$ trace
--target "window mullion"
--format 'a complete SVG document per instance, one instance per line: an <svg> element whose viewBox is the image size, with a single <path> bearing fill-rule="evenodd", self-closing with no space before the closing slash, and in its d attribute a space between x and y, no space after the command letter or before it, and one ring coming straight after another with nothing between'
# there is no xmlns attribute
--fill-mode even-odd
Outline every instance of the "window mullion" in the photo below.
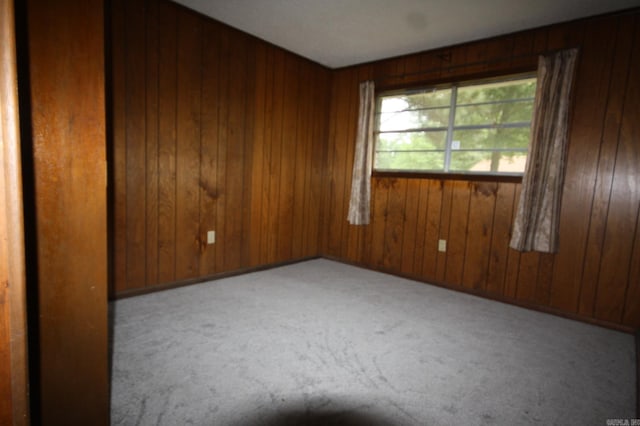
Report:
<svg viewBox="0 0 640 426"><path fill-rule="evenodd" d="M457 91L457 86L454 85L452 88L450 110L450 114L448 124L447 135L445 149L445 158L444 171L447 172L450 170L451 152L451 148L453 137L453 133L455 118L456 109Z"/></svg>
<svg viewBox="0 0 640 426"><path fill-rule="evenodd" d="M443 86L412 90L399 90L376 95L374 165L375 170L383 172L396 171L437 171L444 174L495 175L522 174L506 170L520 170L527 153L525 130L531 127L528 116L532 109L527 102L533 103L532 92L535 88L535 78L519 75L517 79L509 77L447 84L445 92L438 92ZM512 161L501 171L488 171L488 159L494 160L498 155L489 153L499 153ZM457 117L458 107L460 111L462 123ZM456 151L455 168L453 155ZM523 80L506 84L512 80ZM502 124L503 118L508 122Z"/></svg>
<svg viewBox="0 0 640 426"><path fill-rule="evenodd" d="M376 150L379 144L380 132L376 130L380 128L381 114L376 113L374 116L375 123L374 124L374 149L372 155L372 167L373 169L377 168L377 161L376 154L380 151ZM376 111L380 111L382 104L382 96L376 93L376 100L375 98L376 104Z"/></svg>

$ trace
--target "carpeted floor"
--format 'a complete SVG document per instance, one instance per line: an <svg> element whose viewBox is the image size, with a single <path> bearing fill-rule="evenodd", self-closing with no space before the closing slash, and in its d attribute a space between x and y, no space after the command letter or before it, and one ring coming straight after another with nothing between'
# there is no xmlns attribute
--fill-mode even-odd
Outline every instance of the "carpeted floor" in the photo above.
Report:
<svg viewBox="0 0 640 426"><path fill-rule="evenodd" d="M112 425L562 425L566 424L605 425L607 419L635 418L635 349L633 336L460 293L322 259L118 301L112 305L114 322L113 339Z"/></svg>

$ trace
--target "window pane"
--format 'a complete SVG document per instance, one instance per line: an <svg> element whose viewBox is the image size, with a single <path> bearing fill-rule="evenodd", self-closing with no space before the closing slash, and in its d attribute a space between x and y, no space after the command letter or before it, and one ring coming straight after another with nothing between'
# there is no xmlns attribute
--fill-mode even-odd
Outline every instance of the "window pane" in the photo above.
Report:
<svg viewBox="0 0 640 426"><path fill-rule="evenodd" d="M420 109L436 107L449 106L451 101L451 96L452 88L447 88L445 89L428 89L424 92L407 94L399 96L405 100L411 107L411 109Z"/></svg>
<svg viewBox="0 0 640 426"><path fill-rule="evenodd" d="M536 78L527 78L502 81L467 82L434 89L391 93L378 97L376 124L375 168L379 170L397 170L442 172L446 170L455 173L465 172L494 173L522 173L528 150L531 120L536 87Z"/></svg>
<svg viewBox="0 0 640 426"><path fill-rule="evenodd" d="M526 161L526 153L515 151L500 151L496 152L476 151L460 151L456 152L452 152L450 170L462 172L492 172L515 173L523 173Z"/></svg>
<svg viewBox="0 0 640 426"><path fill-rule="evenodd" d="M490 171L492 152L480 151L452 151L451 155L450 168L451 171L465 172L472 171ZM487 162L490 167L484 167Z"/></svg>
<svg viewBox="0 0 640 426"><path fill-rule="evenodd" d="M431 131L429 132L414 132L392 133L382 133L378 135L378 140L376 147L376 151L400 151L423 150L445 150L447 131Z"/></svg>
<svg viewBox="0 0 640 426"><path fill-rule="evenodd" d="M413 129L436 127L446 127L449 119L451 95L451 89L436 90L420 93L405 94L390 96L386 96L381 98L378 122L378 129L381 131L387 131Z"/></svg>
<svg viewBox="0 0 640 426"><path fill-rule="evenodd" d="M511 172L524 173L527 157L526 153L518 152L501 152L500 162L498 168L498 172Z"/></svg>
<svg viewBox="0 0 640 426"><path fill-rule="evenodd" d="M518 99L535 98L536 78L515 80L463 86L458 89L457 96L457 104L469 104L494 101L500 101Z"/></svg>
<svg viewBox="0 0 640 426"><path fill-rule="evenodd" d="M379 119L379 131L388 131L414 129L430 128L437 127L447 127L449 118L450 108L441 108L421 110L409 110L393 112L381 113Z"/></svg>
<svg viewBox="0 0 640 426"><path fill-rule="evenodd" d="M375 156L375 168L379 170L409 170L416 171L420 170L427 171L444 171L444 152L438 151L424 151L422 152L377 152Z"/></svg>
<svg viewBox="0 0 640 426"><path fill-rule="evenodd" d="M527 127L520 128L479 129L469 130L456 130L453 134L452 150L461 149L528 149L530 129Z"/></svg>
<svg viewBox="0 0 640 426"><path fill-rule="evenodd" d="M455 126L468 125L491 125L524 122L530 122L532 114L532 102L528 100L524 101L505 102L486 104L460 106L456 108Z"/></svg>

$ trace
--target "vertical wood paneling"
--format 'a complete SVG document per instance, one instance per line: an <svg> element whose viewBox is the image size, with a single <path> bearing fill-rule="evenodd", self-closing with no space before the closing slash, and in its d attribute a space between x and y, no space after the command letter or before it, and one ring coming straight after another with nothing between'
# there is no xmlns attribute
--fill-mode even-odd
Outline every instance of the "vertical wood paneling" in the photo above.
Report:
<svg viewBox="0 0 640 426"><path fill-rule="evenodd" d="M177 101L176 186L176 279L179 280L197 277L199 272L199 256L200 242L199 211L200 193L199 188L201 129L201 73L200 20L193 14L180 14L178 18L177 57Z"/></svg>
<svg viewBox="0 0 640 426"><path fill-rule="evenodd" d="M372 190L375 194L372 200L372 210L371 214L372 218L371 228L372 236L371 243L370 264L380 269L384 269L384 256L385 230L386 218L388 214L387 208L390 180L386 178L374 179Z"/></svg>
<svg viewBox="0 0 640 426"><path fill-rule="evenodd" d="M416 241L418 238L418 219L420 215L419 208L421 198L420 181L411 179L406 181L406 191L404 211L405 213L405 224L403 232L403 236L401 254L401 263L400 272L405 275L409 276L414 275L414 258L415 250L418 245Z"/></svg>
<svg viewBox="0 0 640 426"><path fill-rule="evenodd" d="M320 204L323 183L330 72L324 68L204 17L166 0L136 0L113 3L114 188L114 286L117 294L155 286L319 254ZM208 246L206 238L209 230L216 231L216 243Z"/></svg>
<svg viewBox="0 0 640 426"><path fill-rule="evenodd" d="M627 79L626 96L623 109L625 113L620 119L620 134L617 140L617 150L606 224L606 234L603 242L599 281L595 309L595 317L612 322L621 322L625 303L625 298L629 284L629 271L632 263L639 262L638 258L632 258L637 216L640 208L640 129L637 113L640 109L640 87L636 77L640 69L640 58L636 47L633 52ZM636 16L633 44L635 47L640 40L639 20Z"/></svg>
<svg viewBox="0 0 640 426"><path fill-rule="evenodd" d="M531 62L530 54L539 50L536 46L536 39L543 39L542 48L546 47L546 39L547 33L544 31L527 31L511 36L513 44L509 66L515 69L521 67L526 68Z"/></svg>
<svg viewBox="0 0 640 426"><path fill-rule="evenodd" d="M301 82L295 80L284 85L283 94L282 141L280 158L281 163L277 180L281 182L277 220L279 228L278 262L292 258L294 231L294 212L294 202L296 155L298 150L297 125L300 109L296 105L299 93L299 86ZM300 75L299 59L289 55L284 60L284 70L283 75Z"/></svg>
<svg viewBox="0 0 640 426"><path fill-rule="evenodd" d="M334 71L330 71L166 1L138 0L125 6L114 1L114 197L114 277L119 291L322 254L371 267L519 302L619 324L638 324L638 307L629 298L637 293L637 186L632 118L638 111L630 76L638 59L633 50L637 15L599 17ZM378 177L372 179L372 224L359 228L346 222L355 139L359 82L373 77L379 87L417 84L535 68L538 51L580 46L561 221L561 247L557 255L522 254L508 247L514 210L520 193L520 184ZM216 230L216 245L205 245L206 230ZM437 252L438 239L447 239L447 252ZM147 259L140 268L138 258Z"/></svg>
<svg viewBox="0 0 640 426"><path fill-rule="evenodd" d="M237 149L233 146L236 142L234 134L236 124L231 116L237 104L236 95L232 90L232 84L237 88L233 74L236 71L233 52L235 40L228 32L219 32L217 40L221 48L221 55L219 61L220 73L219 112L217 153L218 157L218 171L217 181L221 190L218 201L216 230L219 236L217 244L218 265L223 270L227 270L227 265L236 263L240 253L234 253L231 247L238 243L233 240L233 235L237 233L237 229L241 224L241 210L231 210L236 198L234 193L237 189L237 183L232 179L237 179L238 171L234 170L230 160L235 157L233 151Z"/></svg>
<svg viewBox="0 0 640 426"><path fill-rule="evenodd" d="M202 96L201 115L202 121L200 154L201 158L199 183L200 189L200 232L201 238L200 251L201 255L200 268L200 276L212 275L216 270L216 244L210 245L206 243L207 231L216 229L216 209L219 196L218 178L218 133L219 121L220 71L218 65L221 61L217 40L217 34L213 28L205 25L203 32L202 55L203 53L201 74L202 82Z"/></svg>
<svg viewBox="0 0 640 426"><path fill-rule="evenodd" d="M356 101L351 100L355 82L351 77L349 70L337 73L334 79L332 91L331 118L328 146L328 157L329 161L327 173L328 183L326 202L329 214L324 223L327 237L326 248L326 253L331 256L340 256L340 252L342 233L342 221L346 221L346 214L343 209L344 202L351 194L345 192L351 190L346 182L345 171L346 167L345 140L351 140L351 135L345 133L348 126L341 125L341 118L348 115L349 105ZM336 101L339 96L340 102Z"/></svg>
<svg viewBox="0 0 640 426"><path fill-rule="evenodd" d="M307 218L305 222L306 247L305 256L314 253L322 253L324 245L320 241L326 234L326 229L320 225L324 223L324 190L327 180L326 167L328 131L327 126L329 114L329 96L331 88L331 76L322 69L313 66L313 85L312 100L310 108L312 110L311 121L308 125L312 130L310 155L307 159L305 168L309 170L309 185L306 194L308 201Z"/></svg>
<svg viewBox="0 0 640 426"><path fill-rule="evenodd" d="M632 46L637 46L632 50L631 59L627 80L629 85L624 105L619 144L622 143L622 150L632 157L626 160L626 164L629 168L626 172L627 184L632 191L631 195L636 196L634 201L631 197L627 204L632 207L634 202L636 206L636 223L633 233L634 237L630 259L630 264L624 301L624 309L622 323L632 325L640 329L640 202L639 198L640 184L640 143L640 126L637 119L640 106L640 88L636 76L640 75L640 55L637 48L640 38L640 18L635 14ZM603 291L607 290L606 282L601 282L599 288ZM620 218L626 222L628 228L630 217ZM617 174L619 179L624 179L625 175L621 173ZM628 238L629 236L622 235L621 238ZM629 215L634 214L630 208ZM616 166L616 173L620 170Z"/></svg>
<svg viewBox="0 0 640 426"><path fill-rule="evenodd" d="M447 242L446 261L444 281L450 283L457 285L461 285L465 261L465 253L467 241L469 216L469 206L471 194L470 189L470 184L467 182L456 182L452 187L452 194L448 237ZM477 256L478 252L473 254Z"/></svg>
<svg viewBox="0 0 640 426"><path fill-rule="evenodd" d="M629 69L629 64L633 35L633 17L628 17L617 25L616 45L611 63L611 76L609 80L609 91L607 99L603 102L607 111L604 117L596 176L585 256L579 305L580 314L593 315L597 285L600 269L603 240L605 236L607 215L609 207L609 195L612 189L612 182L620 131L620 120L622 116Z"/></svg>
<svg viewBox="0 0 640 426"><path fill-rule="evenodd" d="M7 284L9 281L9 263L8 248L6 242L6 237L9 231L4 213L0 218L0 282L2 286L0 288L0 392L2 392L3 397L0 403L0 422L3 424L13 424L13 419L14 415L12 402L14 395L12 388L11 337L10 306L9 290ZM4 145L0 151L0 196L3 201L7 200L5 176L6 162L4 156ZM15 200L15 202L20 202L20 200Z"/></svg>
<svg viewBox="0 0 640 426"><path fill-rule="evenodd" d="M229 85L231 77L230 56L230 38L228 32L218 30L214 36L218 51L217 63L213 66L217 68L217 95L215 101L217 105L218 117L215 130L217 134L214 144L216 162L215 179L217 189L215 202L216 214L216 223L212 230L216 232L215 255L216 268L223 271L228 258L227 247L230 242L228 236L231 227L227 219L227 204L230 191L227 185L229 182L227 178L228 166L227 161L227 152L229 145L229 122L230 100L231 93Z"/></svg>
<svg viewBox="0 0 640 426"><path fill-rule="evenodd" d="M540 254L536 252L527 252L521 254L520 258L519 267L518 278L516 286L516 299L528 302L533 302L535 298L536 285L538 280L538 267Z"/></svg>
<svg viewBox="0 0 640 426"><path fill-rule="evenodd" d="M517 296L517 290L520 264L521 252L511 249L509 246L511 236L509 233L509 238L501 243L507 248L507 263L505 275L504 290L504 295L509 298L515 299ZM512 210L513 214L509 222L509 228L511 234L511 228L516 211L521 192L521 185L517 185L515 189L515 195L513 201Z"/></svg>
<svg viewBox="0 0 640 426"><path fill-rule="evenodd" d="M334 224L339 218L336 208L338 197L336 191L338 187L343 188L337 181L337 177L338 161L341 157L336 155L336 140L338 139L337 130L339 126L337 118L339 109L348 103L344 101L338 102L333 101L338 96L345 97L347 81L344 77L332 79L331 98L331 104L329 114L329 122L327 148L327 162L326 166L327 184L323 196L323 204L324 210L322 227L327 230L321 237L321 243L322 251L328 255L338 257L336 252L338 244L336 240L340 233ZM343 87L336 87L339 82Z"/></svg>
<svg viewBox="0 0 640 426"><path fill-rule="evenodd" d="M615 32L611 30L611 24L602 21L593 24L586 33L577 68L578 77L574 85L573 119L571 125L567 164L560 222L560 235L562 250L557 254L551 292L551 305L562 310L573 312L577 310L581 281L587 230L590 216L583 213L591 210L593 187L605 104L601 99L606 99L609 85L611 63Z"/></svg>
<svg viewBox="0 0 640 426"><path fill-rule="evenodd" d="M317 198L321 193L324 183L317 180L315 174L319 171L324 174L324 159L321 153L323 160L320 168L312 167L302 167L306 164L312 164L311 159L319 154L315 150L317 135L317 127L313 124L320 121L314 119L323 106L307 105L301 113L298 131L298 138L301 145L298 149L298 158L296 162L296 183L299 179L303 181L303 185L296 188L296 207L301 205L302 215L294 213L294 217L301 223L296 227L295 236L300 232L298 246L294 245L294 251L293 256L297 257L311 250L318 252L318 225L323 220L321 213L318 221L311 221L315 211L321 212L321 201ZM303 63L303 72L302 77L309 82L315 78L315 70L311 64ZM302 84L300 96L305 98L314 96L318 87ZM327 116L325 115L322 128L326 128ZM321 141L321 147L326 147L326 138ZM315 246L311 248L311 241L315 241ZM311 128L311 132L303 130ZM301 221L298 216L302 216Z"/></svg>
<svg viewBox="0 0 640 426"><path fill-rule="evenodd" d="M150 82L146 86L145 112L146 162L146 191L145 198L146 216L145 214L146 232L145 251L146 269L145 274L146 280L145 285L151 285L158 281L158 124L158 39L156 35L158 31L158 2L149 2L146 11L146 46L145 50L146 56L146 81Z"/></svg>
<svg viewBox="0 0 640 426"><path fill-rule="evenodd" d="M405 219L406 182L406 179L391 179L389 182L389 190L385 216L385 220L383 250L382 254L383 258L382 263L385 270L396 272L400 272Z"/></svg>
<svg viewBox="0 0 640 426"><path fill-rule="evenodd" d="M112 118L111 131L112 135L111 150L112 166L113 173L112 180L114 188L112 196L114 200L126 200L126 117L125 96L112 96ZM126 273L127 269L127 227L126 220L127 202L116 202L111 208L113 212L111 236L113 241L112 245L113 281L123 287L128 281ZM126 45L125 28L125 15L124 0L112 0L112 38L111 43L113 51L122 51ZM126 93L126 83L125 56L121 54L112 56L112 74L111 83L113 92L122 94ZM110 293L123 289L111 285Z"/></svg>
<svg viewBox="0 0 640 426"><path fill-rule="evenodd" d="M479 182L471 185L471 196L469 204L469 214L467 240L463 270L462 283L464 287L476 289L486 289L487 270L489 262L489 251L485 248L490 246L492 236L494 213L497 196L498 184L493 182Z"/></svg>
<svg viewBox="0 0 640 426"><path fill-rule="evenodd" d="M455 187L459 182L444 180L442 182L440 207L437 218L438 222L433 224L434 228L437 229L437 234L433 238L431 245L436 249L440 239L448 241L449 239L450 224L453 216L452 211L452 205L453 195ZM446 282L446 272L448 256L447 252L442 252L434 250L436 262L435 275L437 282ZM435 216L436 211L432 212ZM447 243L447 250L449 248Z"/></svg>
<svg viewBox="0 0 640 426"><path fill-rule="evenodd" d="M30 0L26 3L28 16L28 48L30 96L31 118L33 153L33 174L35 181L35 216L37 231L37 273L37 291L38 351L30 353L37 358L39 374L34 378L32 391L40 393L40 407L32 407L33 413L40 413L37 423L46 425L73 424L109 425L109 393L107 291L107 208L104 34L104 3L100 0L79 2L71 0L50 1ZM132 228L135 239L144 242L144 235ZM127 128L138 132L137 126ZM144 269L144 259L138 259Z"/></svg>
<svg viewBox="0 0 640 426"><path fill-rule="evenodd" d="M636 79L630 78L636 71L637 12L628 15L600 17L547 27L491 39L334 71L329 123L327 203L325 207L326 254L376 269L384 270L531 306L537 306L608 323L637 327L639 323L637 223L639 205L637 143L636 117L640 111L635 95ZM403 179L375 176L372 183L372 224L356 230L343 226L350 185L346 176L352 164L353 140L345 114L356 106L357 81L351 77L366 67L372 66L377 87L400 87L404 84L419 84L535 69L537 52L579 46L580 55L574 94L561 221L560 250L557 254L520 253L509 248L511 225L521 189L519 183L459 181L444 179ZM360 235L370 235L366 249L356 242ZM438 239L447 240L447 252L437 252Z"/></svg>
<svg viewBox="0 0 640 426"><path fill-rule="evenodd" d="M178 30L176 9L167 2L159 2L159 28L163 29L158 33L159 43L159 64L158 82L159 98L158 111L159 123L158 176L158 282L171 282L176 280L176 231L176 184L177 94L177 38ZM129 164L125 161L124 165L116 163L116 173L126 174L128 169L142 166L134 163ZM119 280L116 272L115 286L118 291L126 290L131 284L138 284ZM116 195L115 199L116 209L126 203L120 195L121 190L116 180ZM113 57L117 59L129 46L122 46L120 50L114 47ZM122 150L116 136L115 155L121 155ZM114 87L114 102L123 95ZM127 261L133 262L136 260L127 254ZM131 114L122 119L136 119ZM125 21L122 26L132 25L132 23ZM124 74L117 77L127 79L128 75ZM125 170L117 170L123 165ZM118 71L114 70L114 79ZM116 234L116 246L118 239L118 234ZM118 225L116 222L116 233Z"/></svg>
<svg viewBox="0 0 640 426"><path fill-rule="evenodd" d="M353 172L353 163L355 156L355 143L349 143L347 144L341 144L339 152L343 153L342 158L344 159L341 169L342 171L341 178L344 196L340 198L341 217L340 215L337 229L343 237L344 242L340 247L340 256L344 257L348 255L349 247L354 246L352 238L355 232L346 219L349 211L349 207L351 187L351 183ZM360 77L357 69L353 69L349 71L350 75L350 81L349 85L351 89L349 93L350 100L345 111L340 116L345 120L345 124L343 125L344 135L348 140L354 141L357 136L357 128L359 108L359 91Z"/></svg>
<svg viewBox="0 0 640 426"><path fill-rule="evenodd" d="M226 172L224 178L225 212L234 212L236 213L226 217L223 239L225 256L224 270L237 270L243 266L242 257L244 217L243 212L244 195L246 188L244 180L245 134L247 83L248 72L246 60L246 50L247 44L244 37L229 38L228 51L228 60L220 63L228 62L228 88L226 94L228 108L227 113L226 157L224 159Z"/></svg>
<svg viewBox="0 0 640 426"><path fill-rule="evenodd" d="M3 398L0 402L0 424L19 426L30 424L28 373L27 331L25 231L23 215L23 189L22 179L20 126L15 21L15 9L13 1L2 1L0 5L0 198L4 206L0 215L0 394Z"/></svg>
<svg viewBox="0 0 640 426"><path fill-rule="evenodd" d="M424 249L422 260L422 275L428 279L436 281L442 281L438 279L438 267L441 263L440 269L444 271L444 265L445 257L438 252L438 241L441 236L440 232L442 207L445 186L444 181L429 180L428 198L426 216L426 223Z"/></svg>
<svg viewBox="0 0 640 426"><path fill-rule="evenodd" d="M138 22L137 26L127 26L124 31L125 37L125 43L128 47L125 57L125 70L126 78L124 87L125 128L125 162L127 166L125 171L126 221L126 253L129 260L138 259L126 262L126 282L130 284L130 288L144 287L146 283L146 209L146 132L146 55L137 53L146 51L145 39L146 8L143 2L125 2L124 7L127 20ZM128 167L129 163L138 165L138 167Z"/></svg>
<svg viewBox="0 0 640 426"><path fill-rule="evenodd" d="M412 253L413 261L412 275L417 276L422 275L426 235L427 223L427 211L429 203L429 181L424 180L420 180L416 189L418 198L415 236L412 245L410 238L406 243L403 251L404 255L408 257ZM409 185L412 187L415 185Z"/></svg>
<svg viewBox="0 0 640 426"><path fill-rule="evenodd" d="M271 181L270 177L272 149L272 139L271 135L274 118L274 109L273 107L274 97L279 95L274 93L275 83L274 50L266 48L265 56L264 69L266 89L264 96L264 109L262 113L264 117L264 123L262 135L263 154L262 157L262 173L260 177L260 195L262 199L262 208L260 212L260 228L259 233L261 233L260 250L260 264L267 264L272 261L273 247L269 245L273 238L270 228L270 220L273 210L273 198L270 192ZM260 68L257 72L261 72Z"/></svg>
<svg viewBox="0 0 640 426"><path fill-rule="evenodd" d="M266 239L266 235L262 230L263 203L266 204L263 194L264 179L262 177L265 152L266 103L267 99L267 46L261 43L257 47L255 56L256 60L255 75L255 91L254 100L255 110L254 133L252 163L251 165L252 171L251 188L252 194L250 207L251 213L251 221L250 260L249 264L252 268L262 263L263 255L263 243Z"/></svg>
<svg viewBox="0 0 640 426"><path fill-rule="evenodd" d="M270 212L267 216L267 225L265 229L268 234L267 258L269 263L274 263L279 261L279 242L278 234L280 226L288 226L285 224L281 224L279 218L281 214L279 201L281 184L280 179L280 170L282 162L282 150L284 105L285 81L285 53L279 50L274 52L273 59L273 96L271 100L272 112L272 117L269 137L271 148L271 153L267 167L268 173L270 208Z"/></svg>
<svg viewBox="0 0 640 426"><path fill-rule="evenodd" d="M637 326L640 322L640 303L637 302L640 300L640 262L636 261L640 258L640 210L639 208L636 222L634 243L633 246L634 247L631 258L636 260L631 262L628 281L629 282L625 299L624 315L622 323L626 324L631 324Z"/></svg>
<svg viewBox="0 0 640 426"><path fill-rule="evenodd" d="M302 167L306 162L307 156L311 149L311 144L309 141L313 136L312 132L305 132L301 129L306 129L310 118L309 112L312 108L306 107L297 110L296 114L299 125L295 130L295 152L293 170L293 188L291 213L292 233L291 257L295 258L300 257L303 250L305 236L304 233L304 224L307 217L306 209L308 206L306 197L304 196L305 190L308 186L307 171ZM304 80L309 80L311 69L304 63L299 63L298 73ZM302 97L304 92L308 93L313 88L298 82L296 89L296 98Z"/></svg>
<svg viewBox="0 0 640 426"><path fill-rule="evenodd" d="M554 254L545 253L541 253L539 259L537 275L537 283L534 298L534 304L542 306L547 306L550 301L550 294L555 258Z"/></svg>
<svg viewBox="0 0 640 426"><path fill-rule="evenodd" d="M243 153L242 164L243 170L241 195L242 197L240 209L242 213L242 232L240 239L243 243L239 245L241 267L251 266L251 242L253 234L251 228L251 207L253 191L252 181L253 171L253 156L255 132L254 125L256 114L255 102L253 97L256 92L256 79L255 73L257 60L256 55L256 48L258 41L246 35L240 47L244 70L243 105L243 128L242 137Z"/></svg>
<svg viewBox="0 0 640 426"><path fill-rule="evenodd" d="M510 239L510 232L513 215L513 211L515 195L515 184L505 183L498 183L495 198L495 207L492 213L493 217L493 228L490 245L488 251L489 261L487 275L486 291L490 294L495 295L501 295L505 294L505 277L509 253L508 242Z"/></svg>

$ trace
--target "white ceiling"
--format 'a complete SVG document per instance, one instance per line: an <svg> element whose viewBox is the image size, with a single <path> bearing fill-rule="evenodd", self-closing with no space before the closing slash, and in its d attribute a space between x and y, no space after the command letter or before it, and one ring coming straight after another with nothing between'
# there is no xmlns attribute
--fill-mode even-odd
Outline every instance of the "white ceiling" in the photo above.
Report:
<svg viewBox="0 0 640 426"><path fill-rule="evenodd" d="M640 6L640 0L174 0L174 1L227 24L331 68L335 68L437 48L559 22Z"/></svg>

